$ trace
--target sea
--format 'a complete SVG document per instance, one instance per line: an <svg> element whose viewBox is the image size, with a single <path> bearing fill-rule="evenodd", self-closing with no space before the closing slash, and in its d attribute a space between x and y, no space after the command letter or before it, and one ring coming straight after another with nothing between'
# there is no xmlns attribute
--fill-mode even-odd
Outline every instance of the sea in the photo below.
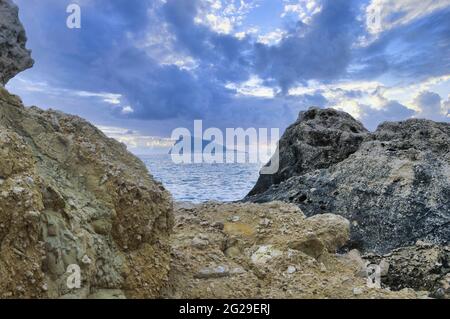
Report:
<svg viewBox="0 0 450 319"><path fill-rule="evenodd" d="M166 189L170 191L175 201L198 203L210 201L230 202L240 200L246 196L256 183L259 176L259 172L263 164L261 163L247 163L243 164L235 163L225 163L177 164L172 161L171 155L167 154L152 154L148 155L138 155L148 168L153 177L163 183Z"/></svg>

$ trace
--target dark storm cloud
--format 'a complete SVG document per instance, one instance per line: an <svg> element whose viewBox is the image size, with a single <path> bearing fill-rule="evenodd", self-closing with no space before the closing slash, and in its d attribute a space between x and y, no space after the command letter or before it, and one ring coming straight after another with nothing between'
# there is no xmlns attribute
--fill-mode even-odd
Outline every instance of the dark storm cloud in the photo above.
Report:
<svg viewBox="0 0 450 319"><path fill-rule="evenodd" d="M208 115L214 106L218 107L229 99L229 90L216 84L206 72L200 76L172 65L161 65L150 57L143 49L137 47L135 41L146 30L159 21L149 21L147 12L152 8L151 1L135 1L132 5L127 1L105 1L94 2L82 8L82 28L78 30L70 30L65 27L65 20L53 18L65 16L65 4L61 2L47 8L33 2L32 7L23 5L24 13L47 17L41 21L32 20L28 26L30 42L37 63L33 70L34 74L46 75L45 79L52 79L51 85L86 91L115 93L123 95L125 104L130 104L136 112L125 115L116 108L111 109L117 117L134 117L142 119L197 118ZM53 21L61 23L57 28L47 21ZM223 52L229 54L230 49Z"/></svg>
<svg viewBox="0 0 450 319"><path fill-rule="evenodd" d="M355 51L355 62L363 66L357 73L351 75L357 78L363 78L370 79L388 72L393 75L407 79L421 80L429 77L436 76L447 75L450 71L450 8L445 8L425 16L405 25L394 28L381 34L378 40L365 48Z"/></svg>
<svg viewBox="0 0 450 319"><path fill-rule="evenodd" d="M298 22L297 27L289 31L283 40L277 46L270 46L260 43L255 43L248 37L240 39L230 35L218 34L205 26L194 22L201 5L201 1L168 0L162 10L165 17L177 39L177 48L196 58L200 61L200 69L220 81L246 81L251 73L256 73L269 84L277 85L286 90L294 85L313 79L324 81L337 79L344 74L351 60L351 45L362 31L361 22L356 19L359 7L355 5L361 1L347 0L323 0L321 12L314 18L312 24L308 25Z"/></svg>
<svg viewBox="0 0 450 319"><path fill-rule="evenodd" d="M221 34L193 21L205 3L199 0L169 0L159 6L156 1L103 0L87 1L82 6L82 30L70 30L65 27L65 8L71 1L51 0L39 1L17 0L30 41L29 45L37 62L34 68L26 73L30 80L45 81L54 86L94 92L110 92L122 95L122 106L130 105L135 112L123 114L120 108L111 107L111 113L120 121L124 119L162 120L173 119L174 126L180 121L202 118L228 125L283 125L296 118L296 112L309 106L333 106L319 93L294 97L286 95L290 88L314 80L320 83L329 83L343 79L373 79L378 75L394 73L404 77L416 78L448 74L450 70L450 18L448 9L441 10L403 26L397 27L380 35L379 39L366 48L355 48L355 42L366 32L362 20L357 18L364 1L350 0L322 0L322 11L314 16L310 24L306 25L300 22L275 46L258 43L249 36L241 39L225 34ZM163 25L168 31L171 51L194 59L196 67L191 69L181 68L175 65L164 64L136 43L144 42L147 32ZM241 97L226 86L230 82L237 84L247 81L252 75L258 75L266 84L282 91L274 98ZM393 103L387 111L375 114L370 109L366 110L367 116L376 120L407 117L412 114L399 105ZM102 114L98 114L93 120L102 119ZM358 92L347 92L354 98Z"/></svg>
<svg viewBox="0 0 450 319"><path fill-rule="evenodd" d="M345 73L351 61L351 47L361 30L361 25L356 19L355 1L343 0L323 0L323 10L315 17L310 26L299 22L296 29L292 31L283 39L279 45L269 47L262 44L256 45L256 68L259 75L266 79L273 77L284 92L295 84L300 84L312 79L320 80L325 82L342 77Z"/></svg>
<svg viewBox="0 0 450 319"><path fill-rule="evenodd" d="M218 80L223 81L241 82L247 80L250 74L252 44L250 43L248 38L240 39L230 35L216 33L207 27L203 25L195 23L194 20L197 15L201 5L201 1L195 0L188 1L182 0L168 0L162 9L162 13L177 39L176 48L182 51L200 61L200 71L206 72L205 76L212 77Z"/></svg>

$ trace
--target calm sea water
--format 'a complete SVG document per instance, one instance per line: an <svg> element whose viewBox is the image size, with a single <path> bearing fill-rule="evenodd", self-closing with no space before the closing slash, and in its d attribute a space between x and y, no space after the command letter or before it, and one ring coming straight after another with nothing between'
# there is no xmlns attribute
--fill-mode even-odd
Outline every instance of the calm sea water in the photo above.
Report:
<svg viewBox="0 0 450 319"><path fill-rule="evenodd" d="M208 201L234 201L242 199L254 186L258 178L260 169L262 165L258 164L176 164L172 162L170 155L164 154L156 154L154 155L141 155L139 156L147 166L154 177L163 183L166 188L170 191L176 201L185 201L198 203Z"/></svg>

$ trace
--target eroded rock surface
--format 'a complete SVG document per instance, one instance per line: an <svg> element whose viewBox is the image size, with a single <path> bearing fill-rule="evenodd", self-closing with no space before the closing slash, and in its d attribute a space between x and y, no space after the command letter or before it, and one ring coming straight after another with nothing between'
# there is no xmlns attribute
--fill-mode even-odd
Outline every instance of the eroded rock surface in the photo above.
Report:
<svg viewBox="0 0 450 319"><path fill-rule="evenodd" d="M331 109L324 110L318 109L312 109L307 112L301 112L297 121L287 129L279 143L279 169L277 173L261 175L255 186L248 196L260 194L267 190L272 185L276 185L292 177L304 174L318 169L327 168L346 159L351 154L357 151L368 132L361 123L356 120L346 113Z"/></svg>
<svg viewBox="0 0 450 319"><path fill-rule="evenodd" d="M168 239L172 224L172 202L170 196L161 185L153 180L143 163L127 151L125 146L107 137L92 125L79 118L54 111L44 111L37 108L25 108L19 98L10 94L1 86L18 73L32 66L33 62L25 46L26 36L18 17L18 8L9 0L0 0L0 298L86 298L159 297L161 288L168 282L170 251Z"/></svg>
<svg viewBox="0 0 450 319"><path fill-rule="evenodd" d="M37 108L24 108L19 99L0 87L0 297L58 298L117 297L159 297L161 287L167 284L170 260L169 236L172 224L172 204L170 196L161 185L153 180L143 163L127 151L125 146L107 137L92 125L80 118L53 111L44 111ZM74 289L68 282L75 283L72 271L78 267L81 271L81 289Z"/></svg>
<svg viewBox="0 0 450 319"><path fill-rule="evenodd" d="M430 297L450 299L450 246L439 246L424 242L418 241L414 246L398 248L386 255L377 255L369 254L364 258L376 264L383 264L385 269L382 273L382 283L394 290L400 290L407 287L417 290L425 290L430 292Z"/></svg>
<svg viewBox="0 0 450 319"><path fill-rule="evenodd" d="M367 279L359 275L359 263L344 255L337 255L336 251L349 239L349 222L342 217L328 214L306 218L300 209L294 205L275 202L263 204L228 204L212 203L176 209L174 233L172 237L172 266L170 286L166 293L168 298L427 298L427 292L416 292L410 289L392 292L387 289L368 288Z"/></svg>
<svg viewBox="0 0 450 319"><path fill-rule="evenodd" d="M246 201L265 202L279 200L296 204L309 216L325 213L331 213L343 216L351 222L351 240L349 247L381 253L386 253L395 248L413 245L419 239L443 245L448 244L450 237L450 124L416 119L395 123L384 123L373 133L368 133L346 114L331 110L312 109L300 115L300 120L287 130L280 143L280 155L282 162L280 173L288 172L293 175L278 184L274 183L265 191L248 197ZM260 180L264 181L268 178L262 176ZM289 160L283 161L286 156Z"/></svg>
<svg viewBox="0 0 450 319"><path fill-rule="evenodd" d="M32 67L33 63L31 56L30 51L26 49L26 35L23 27L18 17L18 7L10 0L0 0L0 85L4 85L17 74L22 71Z"/></svg>
<svg viewBox="0 0 450 319"><path fill-rule="evenodd" d="M253 191L256 200L263 201L278 198L304 205L308 219L297 206L278 202L263 204L208 204L177 209L175 233L169 238L173 224L172 197L149 174L142 162L127 152L125 146L109 138L84 120L58 112L24 107L19 99L0 87L0 298L214 298L427 298L428 292L415 292L407 287L395 293L383 288L367 288L367 278L360 274L365 262L355 249L342 256L335 253L348 242L351 226L357 243L359 231L368 231L368 238L375 248L385 249L392 237L382 235L389 230L403 240L413 233L421 237L430 236L438 241L448 234L446 224L439 224L448 212L448 125L411 121L400 127L387 123L379 133L370 134L356 121L346 114L330 110L306 112L288 131L281 143L281 170L278 175L260 181ZM448 259L442 259L442 249L438 248L416 254L415 249L395 252L390 256L371 256L381 263L393 265L384 277L395 279L395 289L412 286L409 278L417 278L416 289L434 289L437 294L448 294L448 275L441 276L448 267ZM16 74L32 65L29 52L25 47L26 37L17 15L17 9L10 0L0 0L0 85L4 84ZM386 209L386 223L369 230L380 217L373 208ZM421 229L395 222L413 216ZM352 158L362 163L351 165L347 172L338 165ZM416 207L433 208L416 217ZM433 279L445 282L442 286L430 285ZM318 181L323 184L319 191L312 186ZM328 212L335 212L350 218L352 225L347 219ZM405 263L408 258L418 258L416 263ZM414 196L412 205L404 204ZM292 176L304 179L300 184ZM435 207L445 207L440 214ZM270 185L282 183L278 189ZM432 275L438 268L439 276ZM411 124L419 126L418 132Z"/></svg>

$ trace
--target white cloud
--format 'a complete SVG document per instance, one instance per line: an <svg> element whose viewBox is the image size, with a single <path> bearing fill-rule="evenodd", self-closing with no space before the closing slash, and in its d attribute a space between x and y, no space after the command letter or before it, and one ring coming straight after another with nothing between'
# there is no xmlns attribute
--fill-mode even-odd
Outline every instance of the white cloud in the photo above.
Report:
<svg viewBox="0 0 450 319"><path fill-rule="evenodd" d="M450 94L445 102L443 102L442 109L444 115L447 119L447 121L450 121Z"/></svg>
<svg viewBox="0 0 450 319"><path fill-rule="evenodd" d="M134 110L131 106L127 105L129 106L124 106L122 109L121 113L124 114L130 114L134 112Z"/></svg>
<svg viewBox="0 0 450 319"><path fill-rule="evenodd" d="M273 98L275 95L273 88L264 86L263 81L257 76L253 75L248 81L239 84L233 83L228 83L226 86L227 88L236 90L237 93L244 96L249 96L267 98Z"/></svg>
<svg viewBox="0 0 450 319"><path fill-rule="evenodd" d="M275 31L270 32L266 34L260 35L258 36L257 41L266 45L275 45L279 43L282 40L286 33L285 31L277 28Z"/></svg>
<svg viewBox="0 0 450 319"><path fill-rule="evenodd" d="M14 89L19 90L24 92L41 93L45 93L46 95L57 96L70 96L84 98L97 98L101 100L105 103L110 104L115 106L120 105L123 97L121 94L114 93L108 92L96 92L77 90L55 87L50 85L46 82L36 82L28 80L20 76L18 76L10 82L10 86L14 86Z"/></svg>
<svg viewBox="0 0 450 319"><path fill-rule="evenodd" d="M417 110L411 103L408 103L408 99L395 99L392 94L389 94L391 90L398 90L398 87L389 87L377 81L349 82L340 82L333 84L326 85L310 81L307 86L290 89L289 94L294 97L298 95L299 99L303 95L310 94L308 95L320 94L327 99L327 106L332 107L347 112L357 119L363 121L369 129L374 129L379 122L389 120L401 120L413 116Z"/></svg>
<svg viewBox="0 0 450 319"><path fill-rule="evenodd" d="M175 65L181 69L190 70L194 69L198 66L197 61L179 50L175 49L176 38L173 33L169 31L168 24L161 20L161 17L159 11L166 1L162 0L154 0L148 12L149 20L154 22L143 37L135 38L133 34L129 33L127 35L129 40L133 42L136 48L143 50L154 61L162 65Z"/></svg>
<svg viewBox="0 0 450 319"><path fill-rule="evenodd" d="M259 29L255 27L251 27L243 31L237 32L233 35L237 38L242 40L243 39L248 36L258 34L259 30Z"/></svg>
<svg viewBox="0 0 450 319"><path fill-rule="evenodd" d="M29 93L34 94L45 95L46 98L55 98L64 100L68 98L73 101L78 105L95 105L99 101L104 103L114 110L124 115L128 115L134 113L134 109L131 105L127 104L126 98L122 94L107 92L96 92L55 87L45 82L35 82L25 79L20 76L18 76L9 83L10 87L20 95L23 96ZM60 104L52 107L56 108L60 108ZM50 107L50 104L45 106Z"/></svg>
<svg viewBox="0 0 450 319"><path fill-rule="evenodd" d="M320 1L316 0L305 0L287 1L285 0L284 10L281 16L283 18L292 14L293 14L301 21L306 24L309 24L312 20L313 16L321 11L322 9Z"/></svg>
<svg viewBox="0 0 450 319"><path fill-rule="evenodd" d="M307 86L301 86L293 88L289 90L289 95L294 96L298 96L306 94L313 94L319 92L327 98L332 99L336 99L348 92L355 91L368 92L366 93L372 94L376 91L383 87L383 83L376 81L344 81L333 84L322 84L315 81L309 81Z"/></svg>
<svg viewBox="0 0 450 319"><path fill-rule="evenodd" d="M449 101L443 101L440 95L436 93L428 91L423 91L418 94L414 99L414 104L419 111L418 112L417 117L421 117L438 121L443 121L449 118Z"/></svg>
<svg viewBox="0 0 450 319"><path fill-rule="evenodd" d="M201 8L195 20L196 23L205 25L217 33L228 34L232 34L238 27L242 26L244 20L248 13L259 5L260 0L252 0L248 1L238 0L203 0Z"/></svg>
<svg viewBox="0 0 450 319"><path fill-rule="evenodd" d="M233 29L233 24L232 19L226 17L213 14L207 14L205 18L206 20L206 24L213 30L219 33L230 34ZM195 21L199 21L198 19Z"/></svg>
<svg viewBox="0 0 450 319"><path fill-rule="evenodd" d="M391 29L398 26L410 23L412 21L429 14L439 9L445 8L450 5L450 0L372 0L366 9L366 25L369 32L375 34Z"/></svg>
<svg viewBox="0 0 450 319"><path fill-rule="evenodd" d="M104 102L110 104L115 105L119 105L121 102L122 96L121 94L107 93L103 92L99 93L94 92L82 91L72 91L74 95L81 97L85 97L87 98L94 97L102 99ZM66 91L71 91L69 90L63 90Z"/></svg>
<svg viewBox="0 0 450 319"><path fill-rule="evenodd" d="M414 109L418 110L415 105L414 100L420 93L426 91L430 91L435 92L442 96L450 95L450 75L444 75L446 76L433 77L426 80L422 82L403 85L397 85L393 87L389 87L384 94L390 99L394 99L402 101L405 104L411 105Z"/></svg>
<svg viewBox="0 0 450 319"><path fill-rule="evenodd" d="M164 149L169 148L173 146L176 140L154 136L143 135L138 132L124 128L111 126L97 126L104 134L111 138L113 138L126 145L130 149L160 148Z"/></svg>
<svg viewBox="0 0 450 319"><path fill-rule="evenodd" d="M396 101L417 112L421 112L421 108L417 105L417 97L423 92L434 92L443 97L450 95L450 74L445 76L433 77L421 82L403 85L398 83L390 86L378 81L343 81L332 84L321 84L313 81L309 81L307 86L302 86L290 89L289 93L292 97L320 93L329 101L330 106L337 105L343 110L349 110L351 114L357 117L364 113L358 109L358 105L364 105L369 106L375 110L383 110L386 106L388 101ZM445 115L448 114L450 104L443 101L441 114Z"/></svg>

